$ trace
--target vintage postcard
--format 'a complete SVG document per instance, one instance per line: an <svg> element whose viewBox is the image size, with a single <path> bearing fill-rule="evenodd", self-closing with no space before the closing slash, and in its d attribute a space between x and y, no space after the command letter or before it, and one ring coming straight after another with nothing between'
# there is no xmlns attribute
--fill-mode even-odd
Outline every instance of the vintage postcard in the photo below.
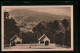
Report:
<svg viewBox="0 0 80 53"><path fill-rule="evenodd" d="M74 47L73 48L73 44L74 46L73 41L74 43L73 38L73 5L48 5L48 6L46 5L44 6L2 6L1 11L2 11L1 14L2 14L1 19L1 24L2 28L1 29L2 33L1 38L1 47L2 45L1 50L4 51L73 51Z"/></svg>

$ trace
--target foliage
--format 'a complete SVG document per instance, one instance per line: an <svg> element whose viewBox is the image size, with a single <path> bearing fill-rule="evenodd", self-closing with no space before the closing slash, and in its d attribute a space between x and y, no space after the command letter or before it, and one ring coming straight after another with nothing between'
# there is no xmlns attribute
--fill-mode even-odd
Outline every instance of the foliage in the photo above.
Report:
<svg viewBox="0 0 80 53"><path fill-rule="evenodd" d="M60 29L59 23L58 20L55 20L55 21L47 23L47 33L46 31L47 36L52 40L50 41L54 43L54 38L56 37L54 37L56 33L56 31Z"/></svg>
<svg viewBox="0 0 80 53"><path fill-rule="evenodd" d="M46 29L44 25L41 24L41 21L37 26L32 29L34 33L36 38L34 39L38 40L39 37L42 36L43 33L45 33ZM37 42L37 41L36 40L36 42Z"/></svg>
<svg viewBox="0 0 80 53"><path fill-rule="evenodd" d="M28 32L26 33L22 33L22 43L25 44L31 43L35 43L35 38L33 33L32 32Z"/></svg>
<svg viewBox="0 0 80 53"><path fill-rule="evenodd" d="M63 25L66 30L67 28L68 26L69 28L69 24L70 24L67 19L64 19L62 22Z"/></svg>
<svg viewBox="0 0 80 53"><path fill-rule="evenodd" d="M71 47L71 32L70 31L72 30L68 29L70 30L66 30L65 33L65 42L64 42L67 47Z"/></svg>
<svg viewBox="0 0 80 53"><path fill-rule="evenodd" d="M60 44L62 47L64 40L64 33L60 32L61 33L56 34L55 38L55 42L56 44Z"/></svg>
<svg viewBox="0 0 80 53"><path fill-rule="evenodd" d="M36 38L35 40L38 40L39 37L42 36L43 32L44 33L50 38L50 42L53 43L60 44L61 46L64 45L70 47L71 46L71 42L69 41L71 41L71 37L69 36L71 36L70 31L71 33L70 28L70 24L67 19L62 20L60 21L61 20L57 20L51 21L46 23L46 26L40 22L37 26L36 24L36 27L33 28L33 31ZM69 29L68 30L68 28L69 28ZM68 40L67 41L67 39L68 39Z"/></svg>
<svg viewBox="0 0 80 53"><path fill-rule="evenodd" d="M71 47L71 35L70 31L71 33L70 26L70 21L69 23L67 19L65 19L60 21L58 20L50 21L43 24L42 22L38 23L35 27L33 27L32 31L34 32L29 32L23 33L25 32L20 33L20 31L18 27L17 25L16 27L16 21L15 23L14 19L4 19L4 30L5 28L4 33L4 37L5 41L4 39L5 44L8 43L9 44L10 43L10 39L16 34L20 35L18 34L22 35L22 43L24 44L33 43L37 43L38 42L38 38L41 37L45 32L46 36L48 36L50 38L50 42L53 43L60 44L62 47L63 44L68 47ZM61 26L64 26L62 27L66 30L63 30ZM61 22L62 25L60 25ZM6 39L6 37L7 37L7 38Z"/></svg>
<svg viewBox="0 0 80 53"><path fill-rule="evenodd" d="M65 31L64 36L65 34L64 39L64 45L68 47L71 47L71 32L70 25L70 21L66 19L65 18L62 22L63 25L65 29Z"/></svg>
<svg viewBox="0 0 80 53"><path fill-rule="evenodd" d="M15 23L14 19L4 19L4 40L5 38L4 42L5 44L9 44L10 43L10 39L16 34L19 32L19 29L16 25L16 21Z"/></svg>

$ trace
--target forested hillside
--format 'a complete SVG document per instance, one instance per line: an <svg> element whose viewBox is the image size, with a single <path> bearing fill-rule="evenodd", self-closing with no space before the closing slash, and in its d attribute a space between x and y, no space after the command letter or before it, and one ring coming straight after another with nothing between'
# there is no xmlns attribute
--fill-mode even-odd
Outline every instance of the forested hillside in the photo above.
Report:
<svg viewBox="0 0 80 53"><path fill-rule="evenodd" d="M9 19L4 19L4 30L5 28L4 32L4 36L5 40L4 41L6 45L8 43L9 44L11 38L16 34L21 37L23 41L21 42L24 44L33 43L37 43L38 42L38 38L42 36L43 34L47 34L45 35L50 38L50 42L53 43L60 44L62 47L62 45L66 45L68 47L72 46L71 45L71 41L70 43L71 39L71 29L70 24L71 20L70 22L70 17L68 16L54 15L46 13L41 13L33 11L28 10L16 9L14 10L13 10L9 12L10 16ZM6 38L7 37L9 38Z"/></svg>

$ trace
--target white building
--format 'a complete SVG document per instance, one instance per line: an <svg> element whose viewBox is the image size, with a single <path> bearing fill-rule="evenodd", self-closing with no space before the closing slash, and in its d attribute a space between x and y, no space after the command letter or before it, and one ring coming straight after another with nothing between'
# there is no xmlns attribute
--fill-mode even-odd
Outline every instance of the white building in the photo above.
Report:
<svg viewBox="0 0 80 53"><path fill-rule="evenodd" d="M49 45L50 43L50 39L44 34L38 39L40 45L41 44L45 44L45 46Z"/></svg>
<svg viewBox="0 0 80 53"><path fill-rule="evenodd" d="M15 35L10 39L10 45L15 46L17 44L22 44L22 40L19 36Z"/></svg>

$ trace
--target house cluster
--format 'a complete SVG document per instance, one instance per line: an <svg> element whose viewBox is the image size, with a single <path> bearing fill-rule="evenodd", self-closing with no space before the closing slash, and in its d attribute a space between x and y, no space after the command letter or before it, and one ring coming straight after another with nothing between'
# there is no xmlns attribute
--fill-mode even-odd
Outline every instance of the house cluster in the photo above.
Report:
<svg viewBox="0 0 80 53"><path fill-rule="evenodd" d="M45 44L43 45L48 46L50 44L50 40L44 33L42 36L38 38L38 44ZM22 44L22 37L21 39L18 35L14 35L10 40L10 44L11 46L15 46L17 44Z"/></svg>

